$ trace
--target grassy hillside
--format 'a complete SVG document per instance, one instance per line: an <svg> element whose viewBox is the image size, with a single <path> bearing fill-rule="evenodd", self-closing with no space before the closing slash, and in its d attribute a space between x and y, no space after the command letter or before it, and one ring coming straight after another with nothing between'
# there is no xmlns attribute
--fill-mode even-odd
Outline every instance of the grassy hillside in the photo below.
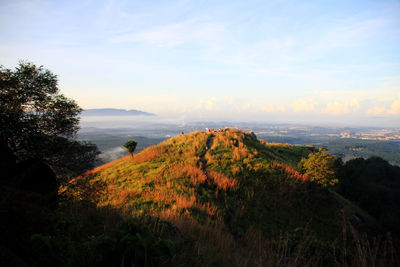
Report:
<svg viewBox="0 0 400 267"><path fill-rule="evenodd" d="M269 143L258 139L252 134L233 129L211 133L197 132L178 136L146 149L132 157L128 156L101 166L80 176L61 188L61 194L65 199L94 202L98 209L112 209L126 217L141 221L145 218L146 223L152 227L154 233L173 241L177 251L167 262L172 266L191 264L195 266L214 266L225 265L246 266L270 264L287 266L299 264L306 265L324 264L335 265L357 263L361 258L346 259L346 255L351 253L367 255L370 244L366 243L359 247L343 245L344 240L360 241L357 229L373 230L375 224L371 218L342 197L308 181L308 177L297 171L295 167L300 160L315 149L311 147ZM381 249L379 244L376 249Z"/></svg>

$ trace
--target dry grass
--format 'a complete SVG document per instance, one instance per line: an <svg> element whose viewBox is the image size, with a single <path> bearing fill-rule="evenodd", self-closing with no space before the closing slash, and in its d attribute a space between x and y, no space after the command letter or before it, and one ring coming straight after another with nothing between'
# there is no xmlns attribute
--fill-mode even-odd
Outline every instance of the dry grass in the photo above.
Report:
<svg viewBox="0 0 400 267"><path fill-rule="evenodd" d="M290 178L298 180L303 182L308 181L309 181L309 179L308 175L303 174L298 171L291 166L290 166L286 164L274 161L270 163L270 167L274 169L278 169L288 178Z"/></svg>
<svg viewBox="0 0 400 267"><path fill-rule="evenodd" d="M133 162L136 163L141 163L153 160L154 159L167 152L167 146L165 145L159 144L161 145L152 146L145 149L139 153L134 156Z"/></svg>
<svg viewBox="0 0 400 267"><path fill-rule="evenodd" d="M195 165L185 164L175 163L170 165L162 171L162 176L166 176L168 175L174 177L185 178L185 177L189 178L193 185L196 185L204 183L206 181L207 177L201 169Z"/></svg>
<svg viewBox="0 0 400 267"><path fill-rule="evenodd" d="M261 139L258 139L260 143L261 143L267 146L274 146L289 147L294 145L292 145L287 143L283 143L269 142L265 140Z"/></svg>
<svg viewBox="0 0 400 267"><path fill-rule="evenodd" d="M129 200L134 199L140 196L141 194L141 190L136 188L124 188L118 190L117 193L116 197L113 198L113 205L116 206L124 206ZM117 190L113 189L111 193L110 191L109 194L111 194L115 192Z"/></svg>
<svg viewBox="0 0 400 267"><path fill-rule="evenodd" d="M221 173L214 171L208 171L208 176L210 180L213 184L217 185L218 188L225 190L231 190L235 189L239 187L239 182L237 179L231 178L228 177Z"/></svg>

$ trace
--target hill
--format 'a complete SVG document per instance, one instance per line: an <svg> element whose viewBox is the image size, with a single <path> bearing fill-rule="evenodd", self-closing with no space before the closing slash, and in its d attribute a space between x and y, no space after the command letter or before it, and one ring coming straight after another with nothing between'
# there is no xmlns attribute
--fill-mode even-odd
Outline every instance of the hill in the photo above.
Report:
<svg viewBox="0 0 400 267"><path fill-rule="evenodd" d="M120 109L108 108L105 108L101 109L87 109L83 111L82 111L81 115L84 116L140 116L138 115L147 116L157 116L154 114L150 113L132 109L130 110Z"/></svg>
<svg viewBox="0 0 400 267"><path fill-rule="evenodd" d="M362 242L362 238L358 231L374 232L378 227L368 214L340 195L309 181L308 177L296 170L297 163L315 149L310 146L298 146L270 143L257 139L254 134L231 129L211 133L197 132L178 136L146 149L132 157L128 156L89 171L61 188L60 193L64 198L93 203L100 209L111 208L124 216L141 221L145 218L155 234L172 241L177 251L167 264L174 266L191 264L195 266L210 265L214 266L225 265L241 266L250 265L294 266L303 265L332 265L336 262L356 264L370 248L368 242L357 247L351 242ZM376 251L382 249L378 244ZM354 257L348 258L352 252Z"/></svg>

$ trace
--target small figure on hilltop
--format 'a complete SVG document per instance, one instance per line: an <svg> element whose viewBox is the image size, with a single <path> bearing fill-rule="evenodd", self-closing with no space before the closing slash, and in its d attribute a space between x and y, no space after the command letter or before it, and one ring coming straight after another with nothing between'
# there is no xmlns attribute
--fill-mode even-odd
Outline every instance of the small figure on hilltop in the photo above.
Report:
<svg viewBox="0 0 400 267"><path fill-rule="evenodd" d="M124 143L126 144L122 145L125 147L132 157L133 157L133 153L137 145L137 141L136 143L134 140L130 140Z"/></svg>

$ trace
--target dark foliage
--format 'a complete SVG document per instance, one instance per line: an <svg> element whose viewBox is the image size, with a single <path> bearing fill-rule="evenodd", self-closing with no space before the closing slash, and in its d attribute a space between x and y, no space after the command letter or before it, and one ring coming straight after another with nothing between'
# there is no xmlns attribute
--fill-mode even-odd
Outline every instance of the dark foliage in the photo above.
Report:
<svg viewBox="0 0 400 267"><path fill-rule="evenodd" d="M26 191L40 194L43 198L43 204L49 207L53 208L57 207L58 184L54 173L48 165L42 161L37 159L30 159L19 162L16 166L15 181L15 185L19 188Z"/></svg>
<svg viewBox="0 0 400 267"><path fill-rule="evenodd" d="M23 198L24 193L29 194L35 194L34 201L41 205L49 208L53 208L57 207L58 183L54 172L43 160L37 159L28 159L17 162L17 159L7 146L3 145L0 151L1 167L1 171L0 176L2 185L17 191L20 192Z"/></svg>
<svg viewBox="0 0 400 267"><path fill-rule="evenodd" d="M30 63L20 62L18 67L13 71L0 66L0 142L7 145L20 159L39 158L47 161L56 170L63 169L71 173L76 173L92 167L98 151L94 145L69 140L74 137L78 129L79 120L78 116L81 110L74 100L69 99L60 93L57 84L57 76L48 70Z"/></svg>
<svg viewBox="0 0 400 267"><path fill-rule="evenodd" d="M98 151L96 146L88 143L81 143L73 140L78 129L79 117L81 110L74 101L60 94L57 85L57 77L49 71L30 63L20 62L19 66L13 71L0 66L0 199L0 257L2 266L37 266L31 255L35 248L30 246L30 239L32 235L43 235L54 234L55 221L57 217L58 199L58 188L60 180L56 176L65 178L73 176L92 167ZM55 265L58 261L53 261L51 265Z"/></svg>
<svg viewBox="0 0 400 267"><path fill-rule="evenodd" d="M340 184L338 190L342 195L356 203L379 221L386 231L390 231L398 235L400 234L400 168L396 166L392 166L386 161L378 157L372 157L368 159L359 158L348 161L344 164L339 173Z"/></svg>
<svg viewBox="0 0 400 267"><path fill-rule="evenodd" d="M0 142L0 182L4 183L11 179L15 170L16 158L12 151L11 150L8 146Z"/></svg>
<svg viewBox="0 0 400 267"><path fill-rule="evenodd" d="M52 226L51 217L53 217L58 206L58 185L55 174L49 166L41 160L35 159L23 160L17 163L17 159L10 150L5 149L0 152L0 158L5 159L6 164L2 164L0 191L0 216L2 219L0 222L0 257L4 266L28 266L27 261L29 250L27 247L29 236L36 233L48 232Z"/></svg>
<svg viewBox="0 0 400 267"><path fill-rule="evenodd" d="M65 182L71 177L78 175L84 171L92 168L96 162L96 158L99 153L96 145L88 142L81 142L65 138L65 137L54 136L52 137L45 137L40 140L40 142L34 143L32 149L33 151L38 150L42 152L43 157L51 166L57 174L57 177L60 183Z"/></svg>

